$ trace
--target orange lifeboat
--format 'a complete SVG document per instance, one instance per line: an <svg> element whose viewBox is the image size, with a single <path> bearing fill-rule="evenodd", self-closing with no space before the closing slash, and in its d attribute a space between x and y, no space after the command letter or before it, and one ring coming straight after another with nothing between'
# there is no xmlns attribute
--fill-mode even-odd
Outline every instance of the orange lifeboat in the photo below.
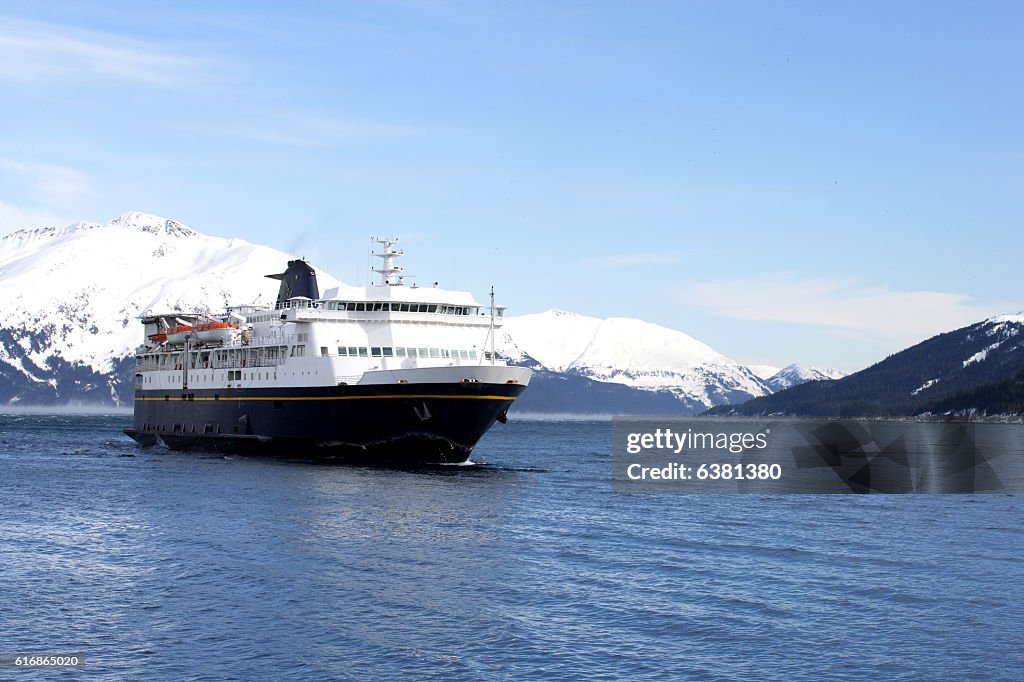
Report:
<svg viewBox="0 0 1024 682"><path fill-rule="evenodd" d="M166 335L167 344L176 345L183 345L188 337L193 331L193 327L189 325L178 325L167 330Z"/></svg>
<svg viewBox="0 0 1024 682"><path fill-rule="evenodd" d="M146 337L151 341L159 345L166 343L167 339L167 334L164 330Z"/></svg>
<svg viewBox="0 0 1024 682"><path fill-rule="evenodd" d="M208 322L196 326L194 330L199 341L206 343L224 343L230 341L238 329L237 325L224 322Z"/></svg>

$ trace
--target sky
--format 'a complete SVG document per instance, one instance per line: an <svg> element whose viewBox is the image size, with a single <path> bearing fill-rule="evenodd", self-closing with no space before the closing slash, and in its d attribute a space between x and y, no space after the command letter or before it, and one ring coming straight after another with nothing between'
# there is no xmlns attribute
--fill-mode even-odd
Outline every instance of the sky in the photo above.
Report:
<svg viewBox="0 0 1024 682"><path fill-rule="evenodd" d="M855 371L937 333L999 314L1024 311L1024 39L1024 4L1017 2L450 2L444 0L335 2L0 2L0 235L28 227L106 221L131 209L174 218L205 234L241 238L302 255L346 282L366 283L369 236L397 235L407 254L403 264L418 283L473 290L481 302L492 284L511 315L556 308L599 317L635 317L684 331L739 362L782 366L792 362Z"/></svg>

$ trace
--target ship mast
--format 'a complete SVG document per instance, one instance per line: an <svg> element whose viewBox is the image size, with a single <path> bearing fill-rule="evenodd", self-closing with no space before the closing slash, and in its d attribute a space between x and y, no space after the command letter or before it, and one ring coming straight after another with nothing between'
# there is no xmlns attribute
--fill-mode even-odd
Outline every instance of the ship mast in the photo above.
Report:
<svg viewBox="0 0 1024 682"><path fill-rule="evenodd" d="M495 365L495 296L493 284L490 289L490 326L489 330L490 350L490 356L491 364Z"/></svg>
<svg viewBox="0 0 1024 682"><path fill-rule="evenodd" d="M395 264L395 258L404 255L403 251L393 248L398 240L395 236L390 238L375 238L371 241L383 245L383 251L379 252L373 252L373 255L382 259L382 263L380 268L374 268L373 271L381 274L381 281L377 284L380 286L399 286L403 284L404 276L398 274L404 269Z"/></svg>

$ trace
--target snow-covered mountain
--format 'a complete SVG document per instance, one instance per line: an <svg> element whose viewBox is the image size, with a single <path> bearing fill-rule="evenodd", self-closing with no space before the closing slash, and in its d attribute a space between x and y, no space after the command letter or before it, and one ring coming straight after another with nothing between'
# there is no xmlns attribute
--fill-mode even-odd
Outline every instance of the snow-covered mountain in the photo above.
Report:
<svg viewBox="0 0 1024 682"><path fill-rule="evenodd" d="M497 343L499 353L514 362L559 373L583 377L600 382L620 384L642 390L669 392L677 398L687 412L722 404L733 404L770 393L768 386L748 369L684 333L639 320L627 318L594 318L558 310L549 310L544 313L507 317Z"/></svg>
<svg viewBox="0 0 1024 682"><path fill-rule="evenodd" d="M129 401L133 349L142 341L138 316L148 310L221 311L225 305L273 302L279 284L263 275L282 271L291 255L241 240L206 236L176 221L133 211L104 224L82 222L63 228L48 227L17 232L0 239L0 301L5 315L0 322L0 403L46 404L76 402L116 403ZM685 333L627 317L601 319L552 310L543 313L507 318L498 340L499 351L512 361L537 368L537 378L522 401L524 408L562 411L661 414L695 414L715 405L738 403L773 392L769 382ZM322 290L341 283L320 270L316 273ZM798 369L793 380L808 373Z"/></svg>
<svg viewBox="0 0 1024 682"><path fill-rule="evenodd" d="M968 326L938 335L892 355L874 365L833 382L808 382L741 405L715 408L714 414L778 414L821 416L901 416L926 414L1005 415L1024 414L1024 314L996 316Z"/></svg>
<svg viewBox="0 0 1024 682"><path fill-rule="evenodd" d="M791 364L768 377L766 381L772 392L776 392L811 381L834 380L842 378L845 374L839 370L830 368L826 369L814 367L806 367L796 364Z"/></svg>
<svg viewBox="0 0 1024 682"><path fill-rule="evenodd" d="M194 311L223 309L224 305L274 301L278 284L263 275L283 271L290 256L280 251L240 240L205 236L176 221L131 211L105 224L80 222L65 228L48 227L15 232L0 239L0 302L4 308L0 328L0 402L46 403L73 401L119 402L125 395L123 389L132 350L141 342L141 327L136 318L147 309ZM332 277L318 270L318 279L322 288L339 284Z"/></svg>

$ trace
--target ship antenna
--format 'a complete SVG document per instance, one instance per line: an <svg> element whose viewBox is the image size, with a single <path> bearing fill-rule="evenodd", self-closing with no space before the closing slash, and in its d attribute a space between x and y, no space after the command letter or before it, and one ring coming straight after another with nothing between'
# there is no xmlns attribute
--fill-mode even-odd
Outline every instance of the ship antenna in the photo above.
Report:
<svg viewBox="0 0 1024 682"><path fill-rule="evenodd" d="M403 284L404 276L400 275L403 269L401 266L395 264L395 258L404 255L403 251L393 248L398 240L397 236L389 238L374 238L373 241L384 246L383 251L372 253L383 260L380 268L374 268L373 270L381 275L381 281L377 284L380 286L399 286Z"/></svg>
<svg viewBox="0 0 1024 682"><path fill-rule="evenodd" d="M490 356L491 364L495 365L495 296L493 284L490 289L490 324L489 328L490 350Z"/></svg>

